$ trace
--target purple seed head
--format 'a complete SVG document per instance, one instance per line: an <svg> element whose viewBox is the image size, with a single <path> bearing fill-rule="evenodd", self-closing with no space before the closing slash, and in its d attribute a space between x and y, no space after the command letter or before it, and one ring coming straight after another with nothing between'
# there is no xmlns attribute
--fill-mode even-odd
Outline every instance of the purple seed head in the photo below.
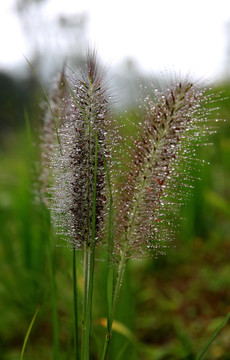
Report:
<svg viewBox="0 0 230 360"><path fill-rule="evenodd" d="M191 144L195 141L199 143L201 139L207 132L207 128L200 125L205 121L201 104L204 99L203 91L191 82L180 82L171 85L165 92L156 90L144 99L142 109L142 118L137 121L137 138L131 137L130 154L130 160L123 167L119 189L115 204L116 208L115 239L116 254L119 258L125 251L128 257L144 257L149 251L155 256L160 253L164 253L173 236L174 228L170 219L170 211L175 211L181 203L182 199L180 186L186 186L186 181L189 176L189 172L180 174L178 170L180 163L187 164L193 160L193 150Z"/></svg>
<svg viewBox="0 0 230 360"><path fill-rule="evenodd" d="M107 94L104 82L104 73L99 68L97 64L95 54L88 54L87 61L87 69L81 76L71 73L63 79L63 86L65 90L62 94L61 101L58 101L58 109L52 108L55 114L57 130L55 135L54 126L50 124L50 132L54 134L51 140L46 135L47 145L52 148L48 156L52 175L53 183L50 189L52 218L58 233L76 248L81 248L84 243L90 244L92 236L92 225L94 190L95 162L96 142L98 143L97 157L96 214L96 238L103 227L106 203L105 186L106 180L104 162L105 156L108 160L108 148L105 134L109 122Z"/></svg>

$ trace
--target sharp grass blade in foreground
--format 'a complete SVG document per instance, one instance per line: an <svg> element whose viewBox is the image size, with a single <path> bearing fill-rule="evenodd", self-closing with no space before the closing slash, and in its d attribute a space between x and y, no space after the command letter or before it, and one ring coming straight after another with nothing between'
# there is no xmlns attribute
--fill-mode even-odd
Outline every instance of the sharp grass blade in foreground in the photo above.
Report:
<svg viewBox="0 0 230 360"><path fill-rule="evenodd" d="M196 360L201 360L211 345L212 343L219 334L223 328L229 321L230 317L230 313L228 313L224 320L217 329L206 345L198 355L196 358Z"/></svg>
<svg viewBox="0 0 230 360"><path fill-rule="evenodd" d="M36 310L30 324L25 337L23 344L22 351L21 350L20 360L23 360L25 349L31 332L32 328L37 316L40 309L40 305L39 305Z"/></svg>

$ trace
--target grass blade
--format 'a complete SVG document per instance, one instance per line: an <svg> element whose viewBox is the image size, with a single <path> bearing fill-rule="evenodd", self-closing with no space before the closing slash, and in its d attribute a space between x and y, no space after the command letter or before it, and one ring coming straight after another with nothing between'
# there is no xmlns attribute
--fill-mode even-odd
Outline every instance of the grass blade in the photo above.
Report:
<svg viewBox="0 0 230 360"><path fill-rule="evenodd" d="M199 360L203 358L203 356L206 352L212 343L219 334L223 328L228 322L230 318L230 313L228 313L224 320L217 329L213 335L209 340L208 342L202 350L198 355L196 359L197 360Z"/></svg>
<svg viewBox="0 0 230 360"><path fill-rule="evenodd" d="M84 338L82 351L83 351L82 355L82 359L87 360L89 359L89 343L91 327L92 307L93 288L94 276L95 251L96 223L96 204L97 172L97 167L98 145L98 140L96 135L95 140L96 140L95 151L95 155L94 178L94 192L93 207L92 212L93 210L92 221L92 236L90 248L88 254L88 289L86 309L86 330L84 334L85 338Z"/></svg>
<svg viewBox="0 0 230 360"><path fill-rule="evenodd" d="M76 251L74 247L73 249L73 289L74 295L73 293L74 299L74 327L75 331L74 333L75 335L74 339L75 355L75 359L78 360L79 358L79 349L78 330L78 304L77 285L77 278L76 259Z"/></svg>
<svg viewBox="0 0 230 360"><path fill-rule="evenodd" d="M112 308L113 299L114 285L114 273L112 263L112 259L114 244L113 240L114 234L114 216L113 203L112 188L111 186L109 170L106 163L105 158L104 160L104 164L106 172L109 191L110 200L109 203L109 214L108 235L108 252L107 265L108 269L107 280L107 304L108 308L107 323L107 329L108 333L112 325L111 323L112 317L112 312L111 314Z"/></svg>
<svg viewBox="0 0 230 360"><path fill-rule="evenodd" d="M32 329L34 323L38 313L40 309L40 305L39 304L35 312L28 329L24 340L22 349L20 357L20 360L23 360L23 358L26 346Z"/></svg>
<svg viewBox="0 0 230 360"><path fill-rule="evenodd" d="M53 350L53 356L54 360L58 360L59 358L59 342L58 333L59 333L58 329L58 325L57 304L56 286L55 275L55 253L53 248L52 239L52 230L51 232L49 242L49 261L51 289L51 296L52 312L53 332L53 345L54 343Z"/></svg>

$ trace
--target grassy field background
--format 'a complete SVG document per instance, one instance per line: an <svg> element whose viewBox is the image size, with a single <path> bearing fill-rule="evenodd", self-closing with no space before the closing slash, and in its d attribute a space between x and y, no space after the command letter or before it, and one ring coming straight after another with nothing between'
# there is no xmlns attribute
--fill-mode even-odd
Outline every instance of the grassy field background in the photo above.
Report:
<svg viewBox="0 0 230 360"><path fill-rule="evenodd" d="M121 295L117 318L117 329L114 333L109 360L120 359L167 360L192 359L198 353L230 310L230 130L230 84L225 84L215 91L223 90L222 99L219 103L219 117L228 120L219 124L217 134L210 136L214 146L204 147L198 157L205 159L208 163L195 167L193 175L201 179L195 181L188 204L182 208L182 226L177 238L167 255L154 260L134 261L129 265ZM0 151L0 258L0 359L9 360L19 359L24 338L33 314L40 303L41 307L31 333L24 357L25 360L49 360L53 358L52 301L52 279L51 274L52 264L55 271L60 349L59 360L73 360L72 339L73 325L72 282L71 267L72 255L70 250L64 247L56 247L53 241L48 212L37 199L36 178L36 151L31 146L25 122L21 121L20 127L16 121L18 111L14 111L15 120L8 129L2 128ZM106 316L105 265L102 261L97 261L95 292L93 307L92 360L100 358L105 331L102 320ZM230 323L224 328L207 353L206 359L230 360ZM28 112L34 140L39 126L39 110L34 104ZM80 293L82 288L82 275L79 271L78 285ZM33 101L38 103L37 95Z"/></svg>

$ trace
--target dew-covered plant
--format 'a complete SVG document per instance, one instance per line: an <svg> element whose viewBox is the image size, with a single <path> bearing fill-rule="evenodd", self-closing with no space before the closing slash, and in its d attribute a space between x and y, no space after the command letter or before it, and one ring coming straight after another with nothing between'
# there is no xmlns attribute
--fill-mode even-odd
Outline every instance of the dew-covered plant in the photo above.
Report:
<svg viewBox="0 0 230 360"><path fill-rule="evenodd" d="M105 78L105 71L99 67L95 53L88 53L86 67L78 74L63 70L51 99L44 119L43 150L43 172L41 177L43 185L43 192L51 212L54 228L73 250L73 276L75 323L75 359L88 360L90 355L90 337L95 258L96 247L106 247L108 268L107 281L108 307L106 335L101 359L107 359L112 328L127 263L130 259L149 256L156 257L167 252L167 248L173 239L175 228L171 214L175 212L183 202L183 189L190 186L190 168L194 162L197 146L203 143L202 139L211 132L202 103L210 99L199 86L187 80L173 81L164 89L151 89L143 98L137 115L130 125L133 135L120 136L119 121L115 120L110 107L110 98ZM82 250L84 283L83 290L81 333L81 342L78 338L76 267L76 250ZM81 356L79 349L81 343Z"/></svg>
<svg viewBox="0 0 230 360"><path fill-rule="evenodd" d="M136 127L138 139L134 141L130 162L126 170L122 176L123 180L120 184L119 196L116 202L117 216L115 229L116 251L127 258L144 256L149 250L153 255L163 251L168 242L172 239L172 227L169 220L168 211L180 205L181 197L179 185L180 180L178 170L178 166L181 161L189 163L193 155L192 145L195 139L199 141L206 132L200 128L200 122L205 120L199 118L198 110L203 100L203 92L190 82L179 82L170 86L164 93L155 90L155 100L148 96L144 99L143 117ZM189 175L188 171L183 177L184 182Z"/></svg>

